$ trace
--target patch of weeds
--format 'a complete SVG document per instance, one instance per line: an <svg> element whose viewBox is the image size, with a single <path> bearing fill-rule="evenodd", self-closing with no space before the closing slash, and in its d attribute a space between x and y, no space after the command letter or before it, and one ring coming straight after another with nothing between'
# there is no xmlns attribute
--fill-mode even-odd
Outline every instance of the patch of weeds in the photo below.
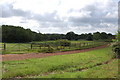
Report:
<svg viewBox="0 0 120 80"><path fill-rule="evenodd" d="M6 51L2 51L2 54L10 54L12 52Z"/></svg>
<svg viewBox="0 0 120 80"><path fill-rule="evenodd" d="M38 52L40 52L51 53L55 52L55 49L52 47L48 47L50 48L46 48L38 50Z"/></svg>

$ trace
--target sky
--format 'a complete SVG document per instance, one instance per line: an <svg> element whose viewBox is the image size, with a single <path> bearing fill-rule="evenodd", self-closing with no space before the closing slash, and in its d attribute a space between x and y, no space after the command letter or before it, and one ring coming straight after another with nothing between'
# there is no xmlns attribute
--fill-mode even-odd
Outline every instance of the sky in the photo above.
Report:
<svg viewBox="0 0 120 80"><path fill-rule="evenodd" d="M66 34L67 32L72 31L78 34L85 33L92 33L97 31L102 32L110 33L115 34L118 28L118 1L120 0L0 0L0 21L0 25L8 25L21 26L25 28L26 29L28 28L32 30L33 31L44 33L55 33Z"/></svg>

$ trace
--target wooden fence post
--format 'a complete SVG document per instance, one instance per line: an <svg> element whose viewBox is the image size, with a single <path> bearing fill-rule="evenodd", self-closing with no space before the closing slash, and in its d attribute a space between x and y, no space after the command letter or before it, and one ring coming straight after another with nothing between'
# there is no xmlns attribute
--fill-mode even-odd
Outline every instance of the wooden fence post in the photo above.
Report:
<svg viewBox="0 0 120 80"><path fill-rule="evenodd" d="M87 47L89 44L90 43L87 43Z"/></svg>
<svg viewBox="0 0 120 80"><path fill-rule="evenodd" d="M39 45L39 49L41 49L41 45Z"/></svg>
<svg viewBox="0 0 120 80"><path fill-rule="evenodd" d="M83 46L85 46L85 43L83 43Z"/></svg>
<svg viewBox="0 0 120 80"><path fill-rule="evenodd" d="M32 42L31 44L31 50L32 48Z"/></svg>
<svg viewBox="0 0 120 80"><path fill-rule="evenodd" d="M4 42L4 50L6 50L6 44Z"/></svg>
<svg viewBox="0 0 120 80"><path fill-rule="evenodd" d="M19 42L18 46L19 44L19 52L21 50L20 47L21 49L20 45L21 45Z"/></svg>
<svg viewBox="0 0 120 80"><path fill-rule="evenodd" d="M79 43L79 47L81 47L81 43Z"/></svg>

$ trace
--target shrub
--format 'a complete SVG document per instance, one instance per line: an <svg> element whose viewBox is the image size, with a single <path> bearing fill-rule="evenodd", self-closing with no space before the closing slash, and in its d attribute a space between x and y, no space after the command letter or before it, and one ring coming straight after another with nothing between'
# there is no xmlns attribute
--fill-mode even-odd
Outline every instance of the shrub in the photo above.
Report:
<svg viewBox="0 0 120 80"><path fill-rule="evenodd" d="M120 42L120 32L119 30L116 36L118 42L119 40Z"/></svg>
<svg viewBox="0 0 120 80"><path fill-rule="evenodd" d="M54 52L54 48L50 46L49 48L42 49L41 52L50 53Z"/></svg>
<svg viewBox="0 0 120 80"><path fill-rule="evenodd" d="M112 44L112 50L115 55L116 58L120 58L120 42L116 42Z"/></svg>
<svg viewBox="0 0 120 80"><path fill-rule="evenodd" d="M56 41L58 45L59 44L61 46L62 46L66 47L71 45L71 42L67 40L58 40Z"/></svg>

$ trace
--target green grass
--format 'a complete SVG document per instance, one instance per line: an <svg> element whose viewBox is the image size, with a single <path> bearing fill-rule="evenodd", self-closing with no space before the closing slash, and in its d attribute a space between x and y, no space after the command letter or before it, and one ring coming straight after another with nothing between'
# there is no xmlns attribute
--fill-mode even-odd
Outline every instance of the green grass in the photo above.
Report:
<svg viewBox="0 0 120 80"><path fill-rule="evenodd" d="M77 41L71 41L71 43L82 43L91 42L95 42L93 41L87 41L83 40L79 40Z"/></svg>
<svg viewBox="0 0 120 80"><path fill-rule="evenodd" d="M73 79L75 77L74 75L75 73L72 75L72 73L70 73L69 72L72 72L82 68L88 68L92 67L97 64L100 63L110 60L112 57L111 49L112 48L108 47L107 48L96 50L91 51L82 53L71 54L67 55L60 55L54 56L43 58L22 60L23 61L7 61L3 62L3 78L18 77L18 76L25 77L33 77L38 75L44 75L45 73L49 73L56 72L57 74L55 75L59 75L58 73L63 72L65 72L65 73L66 74L61 74L66 76L65 77L69 76L69 74L70 74L72 78L73 75ZM82 74L84 78L85 77L87 77L83 75L87 75L87 71L86 73L79 73ZM91 69L92 72L94 70L95 72L97 69L98 68L94 69L94 67L92 71ZM97 76L102 77L103 76L99 75ZM88 76L91 77L95 77L93 76ZM60 77L62 76L57 76ZM67 72L69 73L66 73L66 72ZM95 74L97 75L97 73ZM42 76L38 76L40 77ZM107 77L106 75L105 77Z"/></svg>
<svg viewBox="0 0 120 80"><path fill-rule="evenodd" d="M44 76L46 75L40 76L34 76L30 78L117 78L118 76L118 59L114 59L113 61L107 64L102 65L91 68L86 69L82 71L77 71L71 72L73 71L69 72L65 72L65 71L60 73L56 73L52 74L54 73Z"/></svg>

